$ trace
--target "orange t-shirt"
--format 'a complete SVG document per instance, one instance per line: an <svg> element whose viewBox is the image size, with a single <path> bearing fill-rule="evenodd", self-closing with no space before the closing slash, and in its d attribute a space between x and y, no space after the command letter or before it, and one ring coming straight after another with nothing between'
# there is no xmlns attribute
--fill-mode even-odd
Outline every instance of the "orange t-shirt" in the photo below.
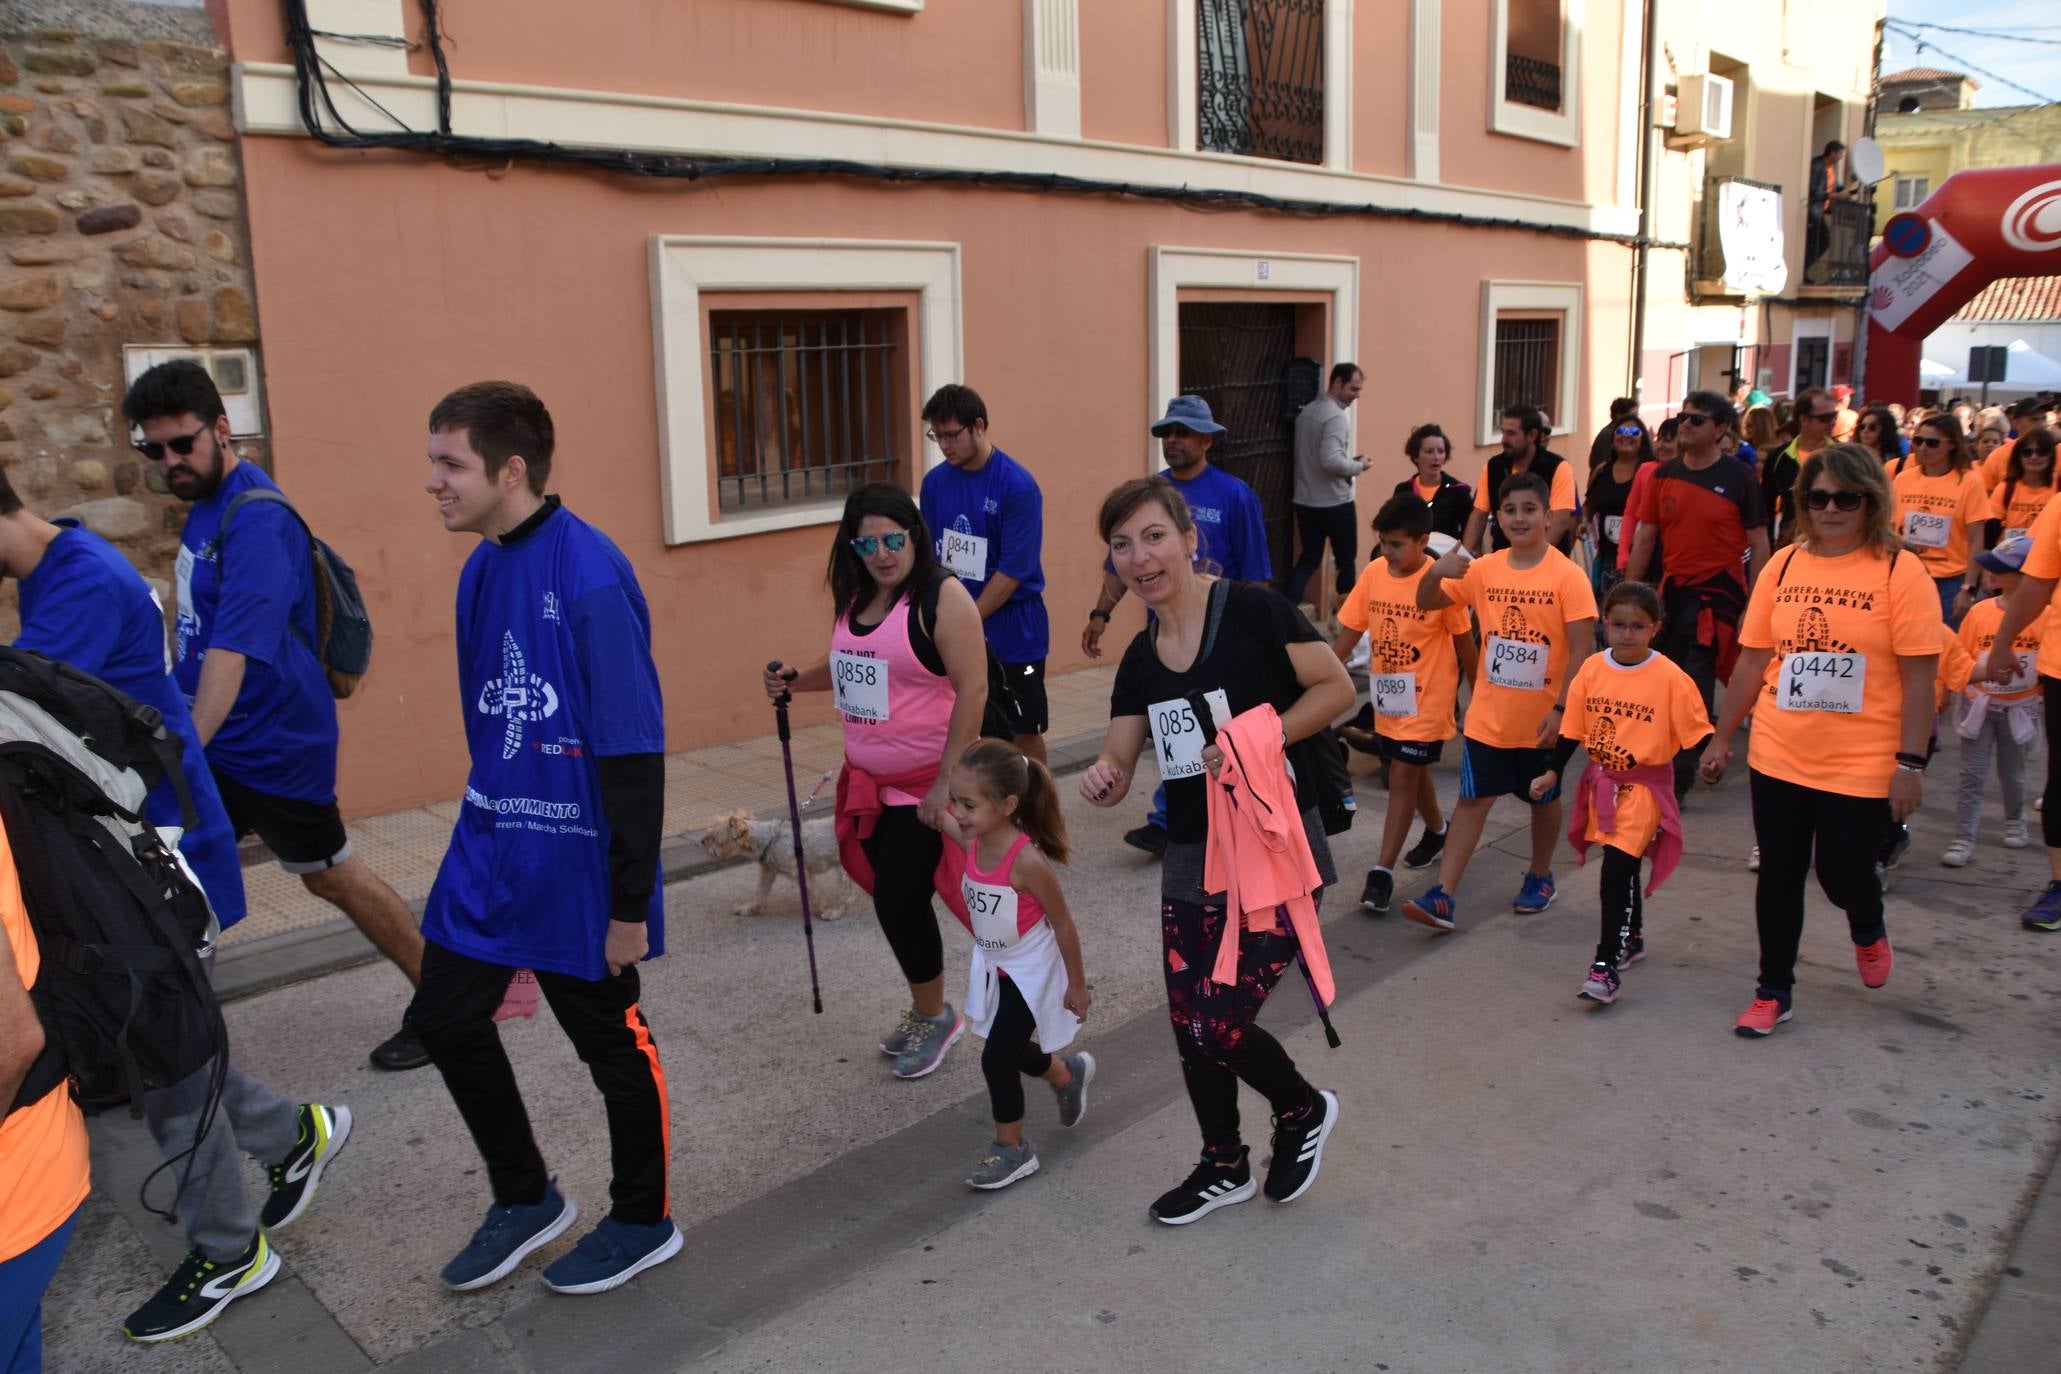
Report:
<svg viewBox="0 0 2061 1374"><path fill-rule="evenodd" d="M2016 437L2008 438L1994 450L1982 463L1980 468L1982 479L1987 489L1993 491L2003 483L2007 472L2009 456L2016 443Z"/></svg>
<svg viewBox="0 0 2061 1374"><path fill-rule="evenodd" d="M1949 702L1967 688L1972 677L1975 661L1955 629L1942 622L1942 641L1935 685L1935 711L1945 711Z"/></svg>
<svg viewBox="0 0 2061 1374"><path fill-rule="evenodd" d="M1428 484L1421 480L1412 478L1412 484L1413 490L1417 496L1428 504L1434 500L1443 485L1435 481Z"/></svg>
<svg viewBox="0 0 2061 1374"><path fill-rule="evenodd" d="M1386 557L1377 557L1368 564L1337 612L1341 626L1370 634L1369 674L1377 734L1398 740L1441 741L1454 735L1459 673L1454 636L1469 634L1471 627L1465 607L1457 605L1430 612L1417 608L1416 588L1432 564L1428 558L1413 575L1395 576Z"/></svg>
<svg viewBox="0 0 2061 1374"><path fill-rule="evenodd" d="M0 1264L17 1257L43 1241L72 1215L89 1192L88 1142L83 1115L65 1085L59 1085L38 1102L0 1119ZM23 900L14 864L4 833L0 833L0 922L13 953L12 968L0 968L0 977L18 977L24 989L33 985L40 965L39 951Z"/></svg>
<svg viewBox="0 0 2061 1374"><path fill-rule="evenodd" d="M2036 619L2014 639L2012 647L2021 664L2016 680L2023 679L2023 687L2006 684L1967 684L1971 695L1978 691L1986 693L1992 701L2008 704L2024 700L2037 694L2036 665L2038 650L2054 613L2044 608ZM1990 652L2003 617L2006 597L1989 597L1975 603L1964 618L1958 636L1973 665L1978 667Z"/></svg>
<svg viewBox="0 0 2061 1374"><path fill-rule="evenodd" d="M1607 770L1618 771L1654 764L1671 764L1677 754L1713 732L1695 682L1670 660L1655 651L1641 664L1626 668L1606 650L1590 655L1576 672L1570 687L1562 735L1580 740L1592 760ZM1659 830L1661 814L1658 799L1645 787L1622 785L1616 791L1615 829L1605 831L1592 811L1587 838L1641 857Z"/></svg>
<svg viewBox="0 0 2061 1374"><path fill-rule="evenodd" d="M1990 517L2003 522L2003 538L2028 533L2034 521L2054 495L2055 487L2051 482L2039 487L2020 482L2009 486L2010 500L2006 503L2006 485L2000 484L1994 489L1991 501Z"/></svg>
<svg viewBox="0 0 2061 1374"><path fill-rule="evenodd" d="M1559 697L1571 648L1570 622L1593 621L1598 614L1590 581L1572 561L1548 545L1539 563L1528 569L1513 567L1508 549L1471 561L1463 577L1443 583L1447 596L1473 610L1484 637L1480 665L1467 715L1465 736L1486 745L1505 748L1536 747L1538 727Z"/></svg>
<svg viewBox="0 0 2061 1374"><path fill-rule="evenodd" d="M2021 570L2027 576L2044 580L2061 580L2061 502L2050 502L2036 519L2030 533L2032 544ZM2037 670L2041 676L2061 677L2061 614L2056 614L2056 607L2061 604L2061 587L2057 587L2044 616L2045 626L2039 642Z"/></svg>
<svg viewBox="0 0 2061 1374"><path fill-rule="evenodd" d="M1774 650L1754 713L1748 764L1755 771L1809 788L1857 797L1886 797L1901 736L1903 686L1897 658L1939 655L1943 627L1938 594L1920 560L1902 552L1889 559L1866 547L1835 557L1820 557L1800 547L1776 555L1756 583L1738 634L1742 647Z"/></svg>
<svg viewBox="0 0 2061 1374"><path fill-rule="evenodd" d="M1550 485L1549 511L1575 511L1577 504L1571 464L1564 459L1555 469ZM1485 512L1492 511L1487 485L1487 468L1485 467L1475 487L1474 509Z"/></svg>
<svg viewBox="0 0 2061 1374"><path fill-rule="evenodd" d="M1968 566L1970 525L1988 521L1992 503L1978 475L1972 471L1953 472L1937 477L1926 477L1917 461L1908 461L1894 474L1893 485L1898 505L1898 529L1912 551L1920 557L1928 575L1938 580L1964 574Z"/></svg>

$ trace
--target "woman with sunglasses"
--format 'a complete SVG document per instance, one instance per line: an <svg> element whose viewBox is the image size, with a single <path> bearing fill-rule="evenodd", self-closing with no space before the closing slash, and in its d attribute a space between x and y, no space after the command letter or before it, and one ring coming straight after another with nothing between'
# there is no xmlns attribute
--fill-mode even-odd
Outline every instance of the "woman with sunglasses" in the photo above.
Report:
<svg viewBox="0 0 2061 1374"><path fill-rule="evenodd" d="M1456 540L1463 539L1468 516L1473 507L1473 489L1444 470L1451 455L1451 443L1442 428L1433 422L1413 428L1406 441L1405 454L1416 470L1414 477L1397 483L1393 496L1412 496L1430 506L1433 532L1446 535Z"/></svg>
<svg viewBox="0 0 2061 1374"><path fill-rule="evenodd" d="M963 1032L964 1021L944 998L942 939L931 900L941 855L950 768L979 733L987 692L987 657L980 616L963 584L940 567L915 501L897 485L871 482L848 497L828 562L827 579L835 612L829 656L798 672L775 663L763 675L764 690L776 702L786 692L831 691L844 729L845 759L836 789L840 838L854 827L871 874L875 913L909 988L912 1006L880 1046L899 1078L930 1074Z"/></svg>
<svg viewBox="0 0 2061 1374"><path fill-rule="evenodd" d="M1971 470L1971 456L1958 421L1943 411L1920 422L1912 438L1912 453L1896 462L1893 481L1898 523L1905 547L1917 555L1936 584L1945 623L1956 629L1973 595L1965 580L1971 554L1987 548L1987 525L1991 515L1991 500L1978 474Z"/></svg>
<svg viewBox="0 0 2061 1374"><path fill-rule="evenodd" d="M1625 539L1625 517L1632 488L1639 469L1656 461L1652 440L1643 422L1635 415L1627 415L1613 427L1609 460L1592 471L1584 499L1584 519L1594 539L1595 557L1591 567L1591 582L1599 604L1607 589L1619 579L1619 551Z"/></svg>
<svg viewBox="0 0 2061 1374"><path fill-rule="evenodd" d="M1992 547L2011 537L2028 533L2033 523L2055 493L2056 438L2051 430L2030 429L2017 440L2006 459L2004 479L1993 494L1989 534Z"/></svg>
<svg viewBox="0 0 2061 1374"><path fill-rule="evenodd" d="M1716 732L1702 763L1703 777L1715 784L1729 765L1735 735L1749 710L1755 718L1747 757L1754 827L1760 860L1755 901L1761 963L1755 997L1734 1028L1743 1037L1765 1036L1789 1018L1808 876L1814 866L1821 889L1846 915L1862 984L1873 989L1887 982L1892 962L1875 862L1893 826L1918 810L1933 720L1935 675L1943 637L1937 602L1920 561L1903 551L1889 479L1873 451L1848 443L1818 450L1801 468L1794 546L1776 553L1755 585L1740 632L1741 654Z"/></svg>
<svg viewBox="0 0 2061 1374"><path fill-rule="evenodd" d="M1871 405L1864 409L1856 425L1854 441L1876 453L1886 465L1903 456L1905 451L1896 418L1885 406Z"/></svg>

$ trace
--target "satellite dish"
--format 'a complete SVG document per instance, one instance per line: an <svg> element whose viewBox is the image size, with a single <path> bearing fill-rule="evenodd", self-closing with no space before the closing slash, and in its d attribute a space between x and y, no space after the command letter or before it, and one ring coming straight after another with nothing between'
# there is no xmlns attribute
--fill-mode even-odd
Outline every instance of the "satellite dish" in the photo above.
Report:
<svg viewBox="0 0 2061 1374"><path fill-rule="evenodd" d="M1884 155L1879 144L1873 138L1861 137L1849 151L1849 167L1853 175L1863 183L1871 186L1884 180L1888 175Z"/></svg>

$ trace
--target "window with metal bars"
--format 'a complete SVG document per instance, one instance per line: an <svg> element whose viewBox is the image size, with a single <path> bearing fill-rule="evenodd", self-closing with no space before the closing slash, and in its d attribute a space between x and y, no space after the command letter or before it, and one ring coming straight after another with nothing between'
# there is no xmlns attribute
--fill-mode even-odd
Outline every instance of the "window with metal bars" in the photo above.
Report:
<svg viewBox="0 0 2061 1374"><path fill-rule="evenodd" d="M898 308L835 310L711 310L709 340L714 396L715 480L719 512L731 513L840 499L866 482L898 478L908 446L904 374L906 313Z"/></svg>
<svg viewBox="0 0 2061 1374"><path fill-rule="evenodd" d="M1551 111L1563 109L1563 19L1560 0L1505 0L1507 31L1504 98L1508 101Z"/></svg>
<svg viewBox="0 0 2061 1374"><path fill-rule="evenodd" d="M1324 161L1324 0L1197 0L1198 139L1202 149L1311 163Z"/></svg>
<svg viewBox="0 0 2061 1374"><path fill-rule="evenodd" d="M1497 410L1513 405L1528 405L1553 413L1560 396L1559 355L1560 319L1549 317L1498 317L1495 324L1493 399Z"/></svg>

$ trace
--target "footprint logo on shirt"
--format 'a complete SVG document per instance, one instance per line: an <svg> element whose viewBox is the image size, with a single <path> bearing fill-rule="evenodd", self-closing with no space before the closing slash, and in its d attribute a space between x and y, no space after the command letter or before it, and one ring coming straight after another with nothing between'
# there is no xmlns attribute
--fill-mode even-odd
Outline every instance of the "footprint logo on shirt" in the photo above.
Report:
<svg viewBox="0 0 2061 1374"><path fill-rule="evenodd" d="M560 704L556 690L546 679L528 669L526 655L512 633L504 631L501 661L502 675L483 684L475 707L481 714L505 716L502 759L513 759L522 750L526 723L540 722L556 714Z"/></svg>
<svg viewBox="0 0 2061 1374"><path fill-rule="evenodd" d="M1513 604L1505 607L1497 633L1501 637L1508 640L1538 643L1546 642L1546 637L1535 629L1520 607Z"/></svg>
<svg viewBox="0 0 2061 1374"><path fill-rule="evenodd" d="M1374 637L1371 650L1376 672L1385 674L1409 671L1423 655L1421 650L1403 640L1398 624L1392 617L1384 617Z"/></svg>
<svg viewBox="0 0 2061 1374"><path fill-rule="evenodd" d="M1824 652L1853 653L1851 646L1832 637L1828 619L1821 608L1813 606L1804 608L1798 619L1793 640L1785 647L1784 652Z"/></svg>
<svg viewBox="0 0 2061 1374"><path fill-rule="evenodd" d="M1590 738L1584 744L1591 758L1605 770L1616 772L1627 771L1635 766L1636 761L1631 753L1619 745L1616 738L1616 722L1614 716L1600 715Z"/></svg>

